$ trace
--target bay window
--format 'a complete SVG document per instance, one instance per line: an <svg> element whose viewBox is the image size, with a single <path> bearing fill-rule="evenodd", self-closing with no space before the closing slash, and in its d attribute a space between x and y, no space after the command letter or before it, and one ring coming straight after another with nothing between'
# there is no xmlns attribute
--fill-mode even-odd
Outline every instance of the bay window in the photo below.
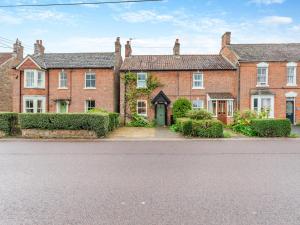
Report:
<svg viewBox="0 0 300 225"><path fill-rule="evenodd" d="M233 117L234 107L233 100L227 100L227 116L229 117Z"/></svg>
<svg viewBox="0 0 300 225"><path fill-rule="evenodd" d="M24 96L23 101L23 112L26 113L43 113L47 110L45 110L46 98L43 96Z"/></svg>
<svg viewBox="0 0 300 225"><path fill-rule="evenodd" d="M217 101L215 100L209 100L208 103L208 110L215 118L217 115Z"/></svg>
<svg viewBox="0 0 300 225"><path fill-rule="evenodd" d="M45 88L45 73L44 71L32 70L25 70L24 73L24 87L27 88Z"/></svg>
<svg viewBox="0 0 300 225"><path fill-rule="evenodd" d="M257 112L258 113L266 112L270 118L274 118L274 96L272 95L253 95L251 98L251 109Z"/></svg>

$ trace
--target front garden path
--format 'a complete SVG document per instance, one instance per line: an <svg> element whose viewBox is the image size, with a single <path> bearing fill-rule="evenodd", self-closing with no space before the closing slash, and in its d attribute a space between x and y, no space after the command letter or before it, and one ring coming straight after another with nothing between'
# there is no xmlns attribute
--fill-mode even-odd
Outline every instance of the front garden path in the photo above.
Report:
<svg viewBox="0 0 300 225"><path fill-rule="evenodd" d="M169 128L162 127L152 128L132 127L120 127L110 134L109 134L107 138L110 139L115 140L120 139L124 140L129 139L135 139L133 140L139 139L143 140L148 139L160 139L164 140L169 139L184 139L184 138L180 133L176 133L169 130Z"/></svg>
<svg viewBox="0 0 300 225"><path fill-rule="evenodd" d="M292 134L295 134L300 136L300 126L299 125L297 126L292 126Z"/></svg>

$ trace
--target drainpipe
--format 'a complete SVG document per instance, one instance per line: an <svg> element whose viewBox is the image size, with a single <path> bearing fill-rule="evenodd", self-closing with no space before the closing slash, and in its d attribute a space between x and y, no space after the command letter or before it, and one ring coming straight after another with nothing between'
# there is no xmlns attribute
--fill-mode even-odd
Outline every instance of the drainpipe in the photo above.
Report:
<svg viewBox="0 0 300 225"><path fill-rule="evenodd" d="M241 75L240 68L240 64L241 63L237 62L237 66L238 80L238 87L236 88L238 88L237 92L238 90L237 97L237 107L239 111L241 108L240 103L241 87L240 88L241 84Z"/></svg>
<svg viewBox="0 0 300 225"><path fill-rule="evenodd" d="M48 91L47 89L47 97L48 103L47 108L47 112L49 112L50 106L50 98L49 100L50 94L50 85L49 72L47 69L45 73L47 74L47 78L48 82L47 87Z"/></svg>
<svg viewBox="0 0 300 225"><path fill-rule="evenodd" d="M19 76L19 113L23 112L22 111L22 104L21 106L22 102L22 73L24 72L20 71Z"/></svg>

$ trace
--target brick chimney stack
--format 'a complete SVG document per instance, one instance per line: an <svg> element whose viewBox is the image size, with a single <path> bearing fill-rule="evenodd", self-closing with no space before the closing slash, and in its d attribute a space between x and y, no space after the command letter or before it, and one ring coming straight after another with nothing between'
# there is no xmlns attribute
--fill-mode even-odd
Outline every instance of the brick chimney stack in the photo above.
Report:
<svg viewBox="0 0 300 225"><path fill-rule="evenodd" d="M120 37L117 37L115 43L115 55L116 59L115 62L115 66L116 70L119 70L121 66L122 62L122 51L121 53L122 48L120 40Z"/></svg>
<svg viewBox="0 0 300 225"><path fill-rule="evenodd" d="M125 46L125 57L130 57L132 54L131 42L129 41L128 40Z"/></svg>
<svg viewBox="0 0 300 225"><path fill-rule="evenodd" d="M45 47L43 45L42 40L37 40L35 44L34 45L34 54L37 55L43 55L45 51Z"/></svg>
<svg viewBox="0 0 300 225"><path fill-rule="evenodd" d="M173 55L178 56L180 55L180 46L179 39L176 39L175 44L173 50Z"/></svg>
<svg viewBox="0 0 300 225"><path fill-rule="evenodd" d="M13 45L13 51L16 56L16 58L20 61L22 61L23 60L24 48L22 45L22 43L17 39L15 43Z"/></svg>
<svg viewBox="0 0 300 225"><path fill-rule="evenodd" d="M231 43L231 32L227 32L223 34L222 39L222 49L226 46L230 45Z"/></svg>

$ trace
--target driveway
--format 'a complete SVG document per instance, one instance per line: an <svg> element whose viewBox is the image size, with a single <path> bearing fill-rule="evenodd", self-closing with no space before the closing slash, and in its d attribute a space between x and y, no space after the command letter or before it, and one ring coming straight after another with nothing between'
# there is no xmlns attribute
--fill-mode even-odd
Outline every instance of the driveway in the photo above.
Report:
<svg viewBox="0 0 300 225"><path fill-rule="evenodd" d="M152 128L128 127L120 127L113 132L107 137L108 139L117 140L127 139L132 140L138 140L138 139L142 140L153 139L157 140L162 139L164 140L169 139L184 139L182 135L180 133L176 133L169 130L169 128L161 127Z"/></svg>
<svg viewBox="0 0 300 225"><path fill-rule="evenodd" d="M146 141L84 142L69 143L21 141L0 142L0 225L67 225L201 225L300 225L300 141L295 139L283 139L278 141L252 140L180 141Z"/></svg>

